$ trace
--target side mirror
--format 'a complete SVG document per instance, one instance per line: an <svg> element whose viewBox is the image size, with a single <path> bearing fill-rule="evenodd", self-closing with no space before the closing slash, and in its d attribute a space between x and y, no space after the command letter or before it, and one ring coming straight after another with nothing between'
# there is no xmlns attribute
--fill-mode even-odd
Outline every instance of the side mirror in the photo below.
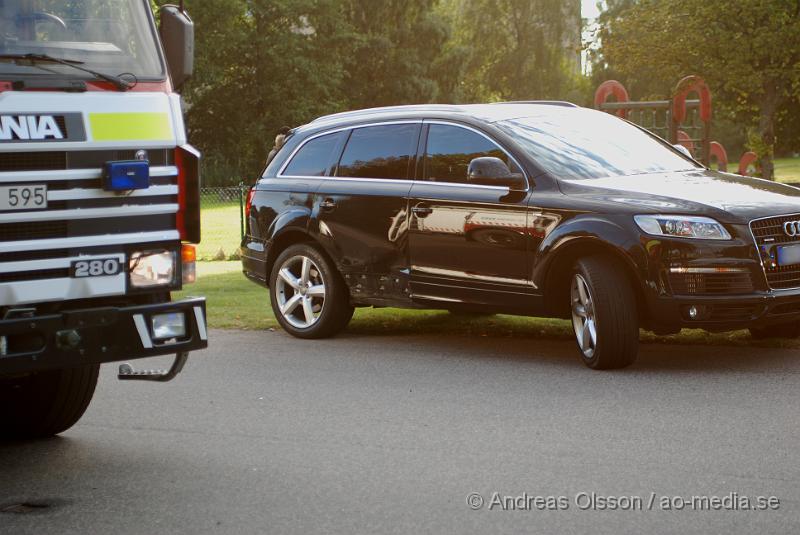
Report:
<svg viewBox="0 0 800 535"><path fill-rule="evenodd" d="M686 156L690 158L695 159L694 158L690 150L685 146L681 144L674 144L673 147L674 148Z"/></svg>
<svg viewBox="0 0 800 535"><path fill-rule="evenodd" d="M194 58L194 23L185 11L174 5L168 5L161 8L160 13L160 26L159 31L165 52L171 79L176 90L181 88L184 84L193 74Z"/></svg>
<svg viewBox="0 0 800 535"><path fill-rule="evenodd" d="M472 160L468 167L468 182L482 185L505 186L515 190L522 190L526 188L525 176L520 173L512 173L507 165L501 159L494 157L480 157Z"/></svg>

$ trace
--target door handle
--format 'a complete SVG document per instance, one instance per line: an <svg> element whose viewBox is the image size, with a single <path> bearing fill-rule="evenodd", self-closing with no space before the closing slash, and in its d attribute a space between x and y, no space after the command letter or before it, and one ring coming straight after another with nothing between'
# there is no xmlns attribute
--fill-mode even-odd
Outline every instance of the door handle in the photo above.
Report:
<svg viewBox="0 0 800 535"><path fill-rule="evenodd" d="M422 218L426 217L432 213L433 209L423 204L418 204L412 208L412 213L418 217Z"/></svg>
<svg viewBox="0 0 800 535"><path fill-rule="evenodd" d="M319 206L322 211L332 211L336 206L336 204L334 200L330 198L326 198L321 202Z"/></svg>

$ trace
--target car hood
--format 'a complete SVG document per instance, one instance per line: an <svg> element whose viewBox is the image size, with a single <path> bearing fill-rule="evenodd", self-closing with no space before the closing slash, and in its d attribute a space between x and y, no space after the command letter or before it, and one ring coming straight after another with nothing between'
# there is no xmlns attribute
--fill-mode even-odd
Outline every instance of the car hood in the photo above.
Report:
<svg viewBox="0 0 800 535"><path fill-rule="evenodd" d="M731 223L746 223L755 218L795 213L800 213L800 188L764 180L708 170L657 174L648 174L579 180L560 180L563 194L580 196L596 202L624 205L626 211L645 213L670 213L706 215Z"/></svg>

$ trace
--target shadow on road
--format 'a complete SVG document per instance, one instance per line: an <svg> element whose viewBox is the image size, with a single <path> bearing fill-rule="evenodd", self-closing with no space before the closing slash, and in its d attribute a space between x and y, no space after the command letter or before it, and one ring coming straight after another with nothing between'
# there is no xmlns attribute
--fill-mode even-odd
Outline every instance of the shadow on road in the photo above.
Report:
<svg viewBox="0 0 800 535"><path fill-rule="evenodd" d="M419 352L437 355L441 358L451 357L515 361L537 366L546 365L590 373L611 374L628 374L661 372L665 373L690 372L730 373L753 372L761 373L794 370L800 351L791 347L766 347L763 342L738 345L694 345L673 342L653 343L642 341L637 362L629 368L622 370L594 372L583 367L574 341L565 336L561 339L554 339L549 332L538 338L531 331L524 336L483 335L461 334L425 334L414 336L396 336L346 332L329 342L336 344L374 344L376 348L401 344L409 345ZM380 351L376 351L375 358L384 358ZM276 336L289 336L281 332L275 332Z"/></svg>

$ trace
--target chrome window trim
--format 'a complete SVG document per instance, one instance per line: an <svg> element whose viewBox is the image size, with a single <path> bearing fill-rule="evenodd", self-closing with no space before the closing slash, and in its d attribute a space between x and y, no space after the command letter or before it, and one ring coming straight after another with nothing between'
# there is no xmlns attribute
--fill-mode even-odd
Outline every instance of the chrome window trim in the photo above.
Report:
<svg viewBox="0 0 800 535"><path fill-rule="evenodd" d="M413 119L405 120L399 119L338 127L313 134L303 141L292 151L276 174L275 178L353 181L403 183L413 184L417 183L429 185L437 185L447 187L461 187L481 189L500 190L510 191L509 186L497 186L459 183L455 182L437 182L426 180L402 179L370 178L297 175L286 175L284 172L295 156L308 142L323 136L360 128L398 124L438 124L462 128L480 135L495 145L506 154L517 166L521 170L526 182L525 192L530 190L530 181L527 173L524 168L514 156L499 143L483 132L467 125L452 121L433 119ZM259 181L266 179L271 177L261 177Z"/></svg>
<svg viewBox="0 0 800 535"><path fill-rule="evenodd" d="M517 166L521 171L525 179L526 185L525 189L520 191L530 191L530 180L524 168L514 156L496 140L485 133L475 128L458 122L438 119L428 120L423 121L424 124L436 124L461 128L475 133L483 137L496 146L510 158ZM467 184L448 182L439 182L426 180L422 179L421 182L439 184L451 184L470 187L471 185ZM486 187L511 189L505 186L484 186ZM427 145L428 139L426 138L425 152L427 149ZM427 155L426 151L423 156Z"/></svg>
<svg viewBox="0 0 800 535"><path fill-rule="evenodd" d="M258 182L260 184L264 181L279 179L294 179L355 182L382 183L392 183L412 185L420 185L450 187L463 188L473 188L509 191L509 186L496 186L473 184L454 183L442 182L434 182L422 180L391 179L383 178L361 178L339 177L313 176L292 176L261 177Z"/></svg>
<svg viewBox="0 0 800 535"><path fill-rule="evenodd" d="M414 183L417 184L429 186L438 186L456 188L467 188L484 189L504 191L510 191L509 186L496 186L477 184L470 184L450 182L436 182L425 180L415 180Z"/></svg>
<svg viewBox="0 0 800 535"><path fill-rule="evenodd" d="M422 124L422 119L417 119L413 120L394 120L363 124L364 125L351 125L332 129L317 133L310 136L301 142L292 152L283 164L276 175L277 178L309 178L306 176L284 175L285 170L299 151L309 142L317 138L327 135L333 134L344 131L377 126L384 126L396 124ZM348 177L337 177L315 176L316 179L335 178L350 178ZM411 180L395 179L390 180L400 180L406 182ZM376 180L374 179L363 179L366 180Z"/></svg>

